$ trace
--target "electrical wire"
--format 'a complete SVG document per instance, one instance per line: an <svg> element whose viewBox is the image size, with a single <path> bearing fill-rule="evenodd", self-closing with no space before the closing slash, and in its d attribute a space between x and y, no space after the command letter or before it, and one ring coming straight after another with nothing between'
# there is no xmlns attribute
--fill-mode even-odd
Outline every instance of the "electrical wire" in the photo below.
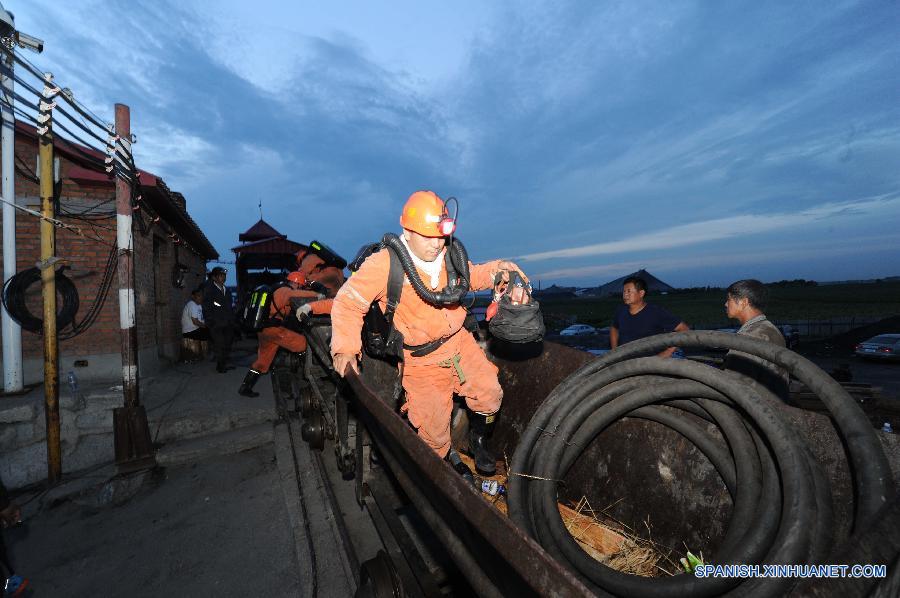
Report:
<svg viewBox="0 0 900 598"><path fill-rule="evenodd" d="M115 246L103 239L98 237L92 237L86 234L77 226L66 223L58 219L47 217L39 212L0 198L0 202L8 204L21 211L37 218L41 220L49 222L58 228L62 228L70 230L79 236L96 241L108 246Z"/></svg>

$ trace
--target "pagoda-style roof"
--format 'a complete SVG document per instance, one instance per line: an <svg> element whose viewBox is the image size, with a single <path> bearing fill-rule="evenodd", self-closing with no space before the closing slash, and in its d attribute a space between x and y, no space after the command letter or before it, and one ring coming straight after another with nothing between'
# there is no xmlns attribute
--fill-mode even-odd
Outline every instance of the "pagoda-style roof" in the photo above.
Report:
<svg viewBox="0 0 900 598"><path fill-rule="evenodd" d="M251 242L274 238L286 238L286 235L283 235L266 222L261 218L260 220L243 233L239 234L239 239L242 243Z"/></svg>
<svg viewBox="0 0 900 598"><path fill-rule="evenodd" d="M288 239L282 235L246 242L231 249L239 256L251 254L289 254L294 255L299 251L307 249L306 245L295 242Z"/></svg>

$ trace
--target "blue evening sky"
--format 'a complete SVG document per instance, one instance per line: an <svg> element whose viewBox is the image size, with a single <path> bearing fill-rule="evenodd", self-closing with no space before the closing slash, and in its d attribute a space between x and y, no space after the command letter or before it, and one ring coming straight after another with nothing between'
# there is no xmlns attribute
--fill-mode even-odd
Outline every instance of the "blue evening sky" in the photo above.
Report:
<svg viewBox="0 0 900 598"><path fill-rule="evenodd" d="M45 40L45 54L28 56L95 111L111 119L115 101L131 105L137 163L186 195L190 212L226 260L240 233L258 220L258 201L268 222L297 242L320 239L351 258L362 244L398 227L399 208L409 193L423 187L460 198L459 234L475 261L508 256L543 284L596 285L643 267L675 286L725 284L738 278L826 280L900 275L900 4L892 1L840 2L648 2L640 1L504 2L403 0L310 2L5 0L18 28Z"/></svg>

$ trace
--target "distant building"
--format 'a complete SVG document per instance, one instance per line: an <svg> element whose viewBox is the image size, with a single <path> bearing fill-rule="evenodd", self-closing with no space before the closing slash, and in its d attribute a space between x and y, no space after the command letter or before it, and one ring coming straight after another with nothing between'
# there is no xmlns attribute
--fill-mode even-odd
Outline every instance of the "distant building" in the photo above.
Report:
<svg viewBox="0 0 900 598"><path fill-rule="evenodd" d="M537 297L541 297L545 298L550 297L556 298L573 297L576 295L577 287L561 287L554 284L542 290L536 290L533 294Z"/></svg>
<svg viewBox="0 0 900 598"><path fill-rule="evenodd" d="M231 248L236 257L237 303L241 303L245 295L255 287L262 284L271 285L283 279L286 274L296 268L296 255L299 251L307 249L306 245L291 240L261 219L238 237L241 245Z"/></svg>
<svg viewBox="0 0 900 598"><path fill-rule="evenodd" d="M623 285L625 280L630 277L639 277L646 283L648 292L668 292L674 290L674 288L651 274L642 268L641 270L621 277L597 287L591 294L603 297L608 296L621 294Z"/></svg>

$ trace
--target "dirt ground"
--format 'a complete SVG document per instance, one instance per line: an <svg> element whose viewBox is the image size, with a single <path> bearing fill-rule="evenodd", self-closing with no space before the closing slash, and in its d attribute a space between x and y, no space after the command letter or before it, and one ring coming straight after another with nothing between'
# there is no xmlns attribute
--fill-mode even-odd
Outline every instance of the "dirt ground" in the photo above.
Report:
<svg viewBox="0 0 900 598"><path fill-rule="evenodd" d="M249 451L166 469L161 475L144 483L137 495L118 506L92 506L70 500L45 505L22 526L7 531L6 540L18 572L31 580L34 596L245 596L295 596L301 593L295 549L272 444Z"/></svg>

